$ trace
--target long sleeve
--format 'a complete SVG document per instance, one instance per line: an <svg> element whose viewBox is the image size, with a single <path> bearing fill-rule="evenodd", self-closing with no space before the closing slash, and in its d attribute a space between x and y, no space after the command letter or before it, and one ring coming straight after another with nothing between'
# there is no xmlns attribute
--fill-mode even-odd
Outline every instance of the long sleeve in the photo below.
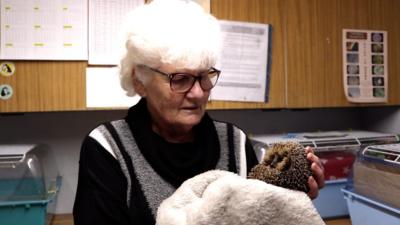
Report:
<svg viewBox="0 0 400 225"><path fill-rule="evenodd" d="M246 155L247 169L247 173L249 173L253 167L257 165L259 163L256 156L255 152L250 140L247 137L246 140L245 147Z"/></svg>
<svg viewBox="0 0 400 225"><path fill-rule="evenodd" d="M75 225L100 225L104 224L121 225L127 225L131 224L126 199L126 180L119 165L117 160L94 139L87 137L82 144L79 166L79 172L77 192L73 212Z"/></svg>

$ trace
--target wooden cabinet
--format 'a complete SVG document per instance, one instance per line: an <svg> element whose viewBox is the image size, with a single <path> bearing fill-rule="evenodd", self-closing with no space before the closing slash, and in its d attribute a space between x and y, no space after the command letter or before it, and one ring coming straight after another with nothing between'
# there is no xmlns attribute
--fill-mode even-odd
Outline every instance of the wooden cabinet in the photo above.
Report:
<svg viewBox="0 0 400 225"><path fill-rule="evenodd" d="M242 0L213 0L211 9L213 14L222 19L266 23L271 24L273 28L272 37L272 64L270 90L270 101L266 104L236 103L225 102L212 105L221 106L228 108L235 108L239 106L246 108L254 106L261 108L302 108L325 107L339 107L377 105L400 105L400 99L400 47L400 1L396 0L297 0L254 0L250 1ZM355 29L384 30L388 31L389 85L389 98L388 103L362 104L351 103L347 101L344 93L342 63L342 32L344 28Z"/></svg>
<svg viewBox="0 0 400 225"><path fill-rule="evenodd" d="M8 77L0 76L0 84L9 84L13 89L13 95L10 99L4 100L0 100L0 112L26 112L57 111L80 110L86 109L85 82L85 71L87 63L83 62L24 61L15 61L16 70L14 75Z"/></svg>
<svg viewBox="0 0 400 225"><path fill-rule="evenodd" d="M249 0L211 0L211 12L219 19L265 23L272 24L272 54L270 78L269 103L252 103L221 101L213 101L208 104L208 109L269 108L299 108L364 106L369 104L356 104L347 102L344 94L342 76L342 28L357 29L384 30L388 31L389 99L388 103L372 104L368 105L400 105L400 13L400 1L396 0ZM0 112L13 112L86 110L85 71L88 62L75 62L27 61L16 61L17 71L15 75L10 77L0 77L0 84L8 83L12 85L15 93L13 98L6 100L0 100Z"/></svg>
<svg viewBox="0 0 400 225"><path fill-rule="evenodd" d="M399 78L400 68L400 13L400 0L332 0L328 1L320 0L308 0L304 1L292 0L286 0L287 36L286 40L287 46L287 108L294 108L357 106L364 106L368 104L356 104L347 102L344 92L342 73L342 28L355 29L383 30L388 31L389 85L389 103L372 104L368 105L400 105L400 82Z"/></svg>

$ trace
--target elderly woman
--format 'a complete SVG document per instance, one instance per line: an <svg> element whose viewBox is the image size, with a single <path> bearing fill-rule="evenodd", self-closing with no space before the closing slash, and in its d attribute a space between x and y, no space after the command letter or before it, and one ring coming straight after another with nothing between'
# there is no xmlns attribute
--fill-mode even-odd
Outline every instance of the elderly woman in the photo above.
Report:
<svg viewBox="0 0 400 225"><path fill-rule="evenodd" d="M126 24L127 34L125 42L126 51L121 61L120 76L122 86L130 96L138 94L142 97L138 104L130 108L125 118L103 124L92 130L83 142L80 157L79 177L74 209L75 225L104 224L123 225L134 224L154 224L158 206L168 197L186 180L201 173L215 169L227 170L246 176L249 169L258 163L251 145L243 131L231 124L212 120L204 110L211 90L215 86L221 71L214 67L219 54L221 38L218 21L212 16L204 12L201 7L191 1L175 0L155 0L148 4L137 8L129 16ZM310 195L313 199L318 193L318 186L323 186L324 178L318 159L309 148L309 158L315 178L309 177Z"/></svg>

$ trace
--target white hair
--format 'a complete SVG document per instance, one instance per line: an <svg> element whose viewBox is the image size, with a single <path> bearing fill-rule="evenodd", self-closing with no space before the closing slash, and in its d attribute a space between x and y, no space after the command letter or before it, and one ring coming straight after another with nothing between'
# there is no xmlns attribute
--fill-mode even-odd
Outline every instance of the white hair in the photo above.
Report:
<svg viewBox="0 0 400 225"><path fill-rule="evenodd" d="M169 64L179 68L184 68L194 70L202 70L207 69L215 65L220 53L221 43L221 35L219 22L216 18L206 12L197 4L189 0L153 0L151 3L138 7L128 14L124 25L125 35L125 49L120 64L120 77L121 85L128 96L133 96L135 92L132 81L132 70L137 65L146 65L150 67L157 68L164 64ZM139 78L142 82L146 79L143 74L138 74Z"/></svg>

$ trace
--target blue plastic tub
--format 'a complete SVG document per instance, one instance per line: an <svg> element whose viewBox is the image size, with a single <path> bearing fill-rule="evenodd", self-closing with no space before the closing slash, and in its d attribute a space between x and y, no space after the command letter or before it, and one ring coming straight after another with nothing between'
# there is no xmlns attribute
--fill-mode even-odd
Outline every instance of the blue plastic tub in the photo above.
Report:
<svg viewBox="0 0 400 225"><path fill-rule="evenodd" d="M330 218L347 217L349 214L346 202L341 191L341 189L345 187L347 183L347 179L341 179L339 180L334 180L326 181L325 187L319 190L319 195L313 202L313 203L321 217L325 219Z"/></svg>
<svg viewBox="0 0 400 225"><path fill-rule="evenodd" d="M348 206L350 217L351 217L352 225L396 225L400 224L400 209L392 207L364 196L356 193L351 189L343 188L342 191L346 200ZM393 197L398 197L397 195Z"/></svg>
<svg viewBox="0 0 400 225"><path fill-rule="evenodd" d="M44 225L49 224L52 218L52 214L49 213L49 204L54 202L58 193L59 189L61 185L61 177L58 177L54 186L50 189L47 192L43 197L43 199L31 200L24 200L0 201L0 225ZM55 204L51 204L52 207Z"/></svg>
<svg viewBox="0 0 400 225"><path fill-rule="evenodd" d="M52 200L43 200L41 201L24 201L18 202L0 203L0 216L2 225L42 225L49 224L46 222L52 218L47 215L47 204Z"/></svg>

